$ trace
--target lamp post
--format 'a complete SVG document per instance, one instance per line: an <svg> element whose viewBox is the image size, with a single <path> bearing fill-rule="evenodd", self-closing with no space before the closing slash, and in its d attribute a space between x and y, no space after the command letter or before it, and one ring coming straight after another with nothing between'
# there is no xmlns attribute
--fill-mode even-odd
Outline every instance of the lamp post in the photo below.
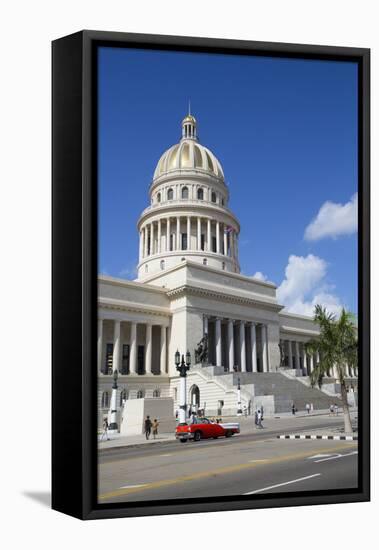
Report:
<svg viewBox="0 0 379 550"><path fill-rule="evenodd" d="M110 414L110 418L109 433L118 433L117 416L117 388L118 370L116 369L113 374L113 381L111 401Z"/></svg>
<svg viewBox="0 0 379 550"><path fill-rule="evenodd" d="M238 376L237 394L237 416L241 416L242 415L241 400L241 392L240 383L240 379Z"/></svg>
<svg viewBox="0 0 379 550"><path fill-rule="evenodd" d="M186 356L186 361L183 354L180 360L180 354L178 350L175 354L175 362L176 368L180 375L180 384L179 407L179 425L186 424L186 414L187 410L186 395L186 384L187 372L190 368L191 362L191 357L189 351L187 351Z"/></svg>

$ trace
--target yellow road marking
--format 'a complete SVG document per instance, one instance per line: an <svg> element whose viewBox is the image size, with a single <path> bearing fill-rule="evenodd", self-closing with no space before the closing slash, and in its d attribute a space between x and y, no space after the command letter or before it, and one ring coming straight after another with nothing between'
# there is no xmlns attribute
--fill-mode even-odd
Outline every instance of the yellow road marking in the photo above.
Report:
<svg viewBox="0 0 379 550"><path fill-rule="evenodd" d="M302 458L306 458L310 454L314 454L323 450L324 449L314 450L305 452L268 459L263 462L246 463L224 467L213 470L195 473L193 474L180 476L176 478L157 481L148 483L142 487L125 489L121 488L113 491L108 492L98 496L98 500L103 500L127 495L131 493L143 491L150 489L154 489L177 484L182 482L191 481L214 476L232 473L239 471L258 467L261 465L265 465ZM334 447L329 450L333 451L355 447L357 444L345 444Z"/></svg>

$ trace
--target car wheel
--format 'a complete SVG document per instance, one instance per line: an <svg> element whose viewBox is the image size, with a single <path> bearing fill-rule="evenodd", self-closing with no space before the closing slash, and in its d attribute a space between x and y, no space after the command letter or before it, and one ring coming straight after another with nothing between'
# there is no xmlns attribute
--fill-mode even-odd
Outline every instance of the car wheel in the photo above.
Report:
<svg viewBox="0 0 379 550"><path fill-rule="evenodd" d="M181 443L185 443L187 440L188 439L182 438L180 440Z"/></svg>
<svg viewBox="0 0 379 550"><path fill-rule="evenodd" d="M227 438L232 436L233 434L234 433L230 431L226 431L225 436L226 438L227 436Z"/></svg>
<svg viewBox="0 0 379 550"><path fill-rule="evenodd" d="M196 431L194 435L194 440L196 441L200 441L201 439L201 433L200 431Z"/></svg>

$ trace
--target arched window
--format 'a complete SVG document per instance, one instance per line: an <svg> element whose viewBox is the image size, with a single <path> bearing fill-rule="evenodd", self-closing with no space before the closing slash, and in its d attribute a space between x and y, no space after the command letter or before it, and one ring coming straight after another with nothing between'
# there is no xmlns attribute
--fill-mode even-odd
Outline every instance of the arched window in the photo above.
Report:
<svg viewBox="0 0 379 550"><path fill-rule="evenodd" d="M197 192L197 199L200 200L204 200L204 192L202 188L199 188Z"/></svg>
<svg viewBox="0 0 379 550"><path fill-rule="evenodd" d="M108 408L109 406L109 395L106 391L102 393L101 403L101 407L104 408Z"/></svg>
<svg viewBox="0 0 379 550"><path fill-rule="evenodd" d="M189 192L188 187L183 187L182 190L182 199L188 199L189 197Z"/></svg>
<svg viewBox="0 0 379 550"><path fill-rule="evenodd" d="M173 200L174 194L173 190L174 189L170 188L167 193L167 200Z"/></svg>
<svg viewBox="0 0 379 550"><path fill-rule="evenodd" d="M137 399L140 399L144 397L144 393L142 389L141 389L137 391Z"/></svg>
<svg viewBox="0 0 379 550"><path fill-rule="evenodd" d="M127 389L123 389L120 393L120 407L123 406L124 400L125 402L128 398L128 394L126 390Z"/></svg>
<svg viewBox="0 0 379 550"><path fill-rule="evenodd" d="M211 197L212 202L215 203L216 203L217 197L215 192L212 192Z"/></svg>
<svg viewBox="0 0 379 550"><path fill-rule="evenodd" d="M159 389L155 389L153 392L153 397L155 398L159 398L161 394L160 390Z"/></svg>
<svg viewBox="0 0 379 550"><path fill-rule="evenodd" d="M157 202L160 203L161 201L161 195L160 191L157 195Z"/></svg>
<svg viewBox="0 0 379 550"><path fill-rule="evenodd" d="M207 260L205 257L203 260L203 265L207 265Z"/></svg>
<svg viewBox="0 0 379 550"><path fill-rule="evenodd" d="M160 261L160 266L161 270L164 270L165 268L165 261L163 260Z"/></svg>
<svg viewBox="0 0 379 550"><path fill-rule="evenodd" d="M221 200L222 207L223 206L225 205L225 201L223 197Z"/></svg>

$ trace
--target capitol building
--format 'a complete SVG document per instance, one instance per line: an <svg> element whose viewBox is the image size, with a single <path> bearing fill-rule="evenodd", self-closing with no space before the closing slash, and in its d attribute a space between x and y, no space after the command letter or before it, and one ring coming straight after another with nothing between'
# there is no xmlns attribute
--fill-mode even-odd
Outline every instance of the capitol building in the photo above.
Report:
<svg viewBox="0 0 379 550"><path fill-rule="evenodd" d="M234 415L237 409L237 388L240 383L241 406L250 412L263 405L267 415L290 410L293 402L299 410L309 403L316 409L325 409L338 399L338 381L331 371L321 391L310 387L309 376L319 357L307 355L304 344L318 335L318 328L311 318L288 313L278 301L274 284L241 274L239 259L240 226L237 215L229 207L229 199L234 185L226 183L221 163L211 151L199 142L196 119L189 113L182 122L180 141L165 152L158 161L149 190L149 203L138 219L139 249L138 277L133 281L102 275L98 277L98 399L99 421L108 413L112 391L113 371L118 370L117 408L121 410L129 400L164 400L172 405L172 415L178 410L179 378L174 359L177 349L182 354L191 353L192 363L187 378L187 402L193 410L203 409L207 415ZM201 341L206 341L208 348L207 361L196 364L195 353ZM356 390L357 372L347 372L351 389Z"/></svg>

